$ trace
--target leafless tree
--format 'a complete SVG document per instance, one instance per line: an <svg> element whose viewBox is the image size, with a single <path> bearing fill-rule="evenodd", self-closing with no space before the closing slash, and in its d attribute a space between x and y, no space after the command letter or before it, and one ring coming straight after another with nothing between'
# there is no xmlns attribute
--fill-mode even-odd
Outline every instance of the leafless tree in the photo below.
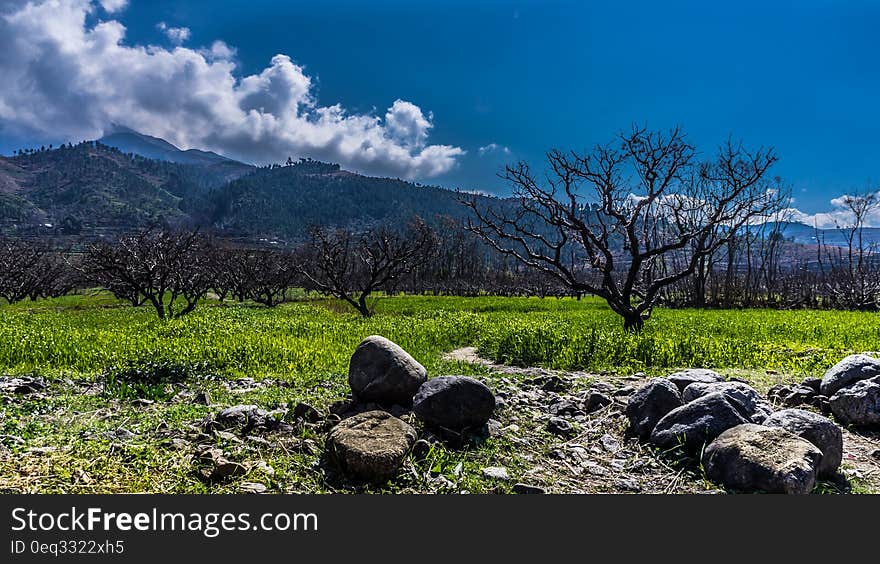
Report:
<svg viewBox="0 0 880 564"><path fill-rule="evenodd" d="M311 229L309 241L304 248L300 268L306 282L306 287L345 301L353 307L364 317L369 317L373 312L367 301L373 292L379 290L392 291L400 278L425 262L433 251L435 243L435 234L422 220L417 219L403 232L395 231L386 227L371 229L359 234L343 229L330 229L318 227Z"/></svg>
<svg viewBox="0 0 880 564"><path fill-rule="evenodd" d="M818 247L818 263L825 279L825 286L832 299L842 306L853 309L870 310L880 308L880 250L865 241L864 233L869 217L880 208L880 193L868 191L861 194L843 196L842 202L849 215L848 221L837 225L837 229L845 235L846 247L833 247L820 240Z"/></svg>
<svg viewBox="0 0 880 564"><path fill-rule="evenodd" d="M159 318L163 320L182 316L192 311L209 290L211 283L211 271L208 265L209 254L204 250L205 239L196 232L177 232L162 228L150 227L132 235L122 237L115 243L102 242L92 245L84 257L81 267L85 276L104 287L118 297L127 300L135 306L149 302L154 308Z"/></svg>
<svg viewBox="0 0 880 564"><path fill-rule="evenodd" d="M637 127L606 146L598 146L586 154L552 151L548 155L549 170L543 179L522 162L506 168L505 178L510 182L520 203L514 208L482 206L476 198L462 198L473 211L474 219L468 226L497 251L511 256L533 269L555 277L575 293L592 293L605 299L613 311L622 316L627 330L639 331L650 314L663 288L693 275L701 262L721 248L744 226L770 215L788 201L780 180L767 180L767 172L777 159L772 149L758 149L752 152L730 141L721 147L713 161L699 162L696 150L678 128L664 134ZM679 258L679 265L672 269L673 257Z"/></svg>
<svg viewBox="0 0 880 564"><path fill-rule="evenodd" d="M75 286L77 281L67 261L67 251L53 248L47 243L23 239L0 239L0 297L11 303L27 299L34 301L43 297L56 297L67 293Z"/></svg>

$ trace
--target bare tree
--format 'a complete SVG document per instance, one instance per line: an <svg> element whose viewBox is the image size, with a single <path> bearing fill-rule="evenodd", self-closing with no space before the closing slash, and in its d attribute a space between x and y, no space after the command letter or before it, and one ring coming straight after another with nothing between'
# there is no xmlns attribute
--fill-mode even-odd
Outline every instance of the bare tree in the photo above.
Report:
<svg viewBox="0 0 880 564"><path fill-rule="evenodd" d="M392 291L399 278L410 272L428 259L434 248L434 233L422 220L416 219L405 232L394 231L386 227L369 230L359 235L344 229L331 229L316 227L311 230L309 241L303 250L304 254L300 269L309 288L345 301L353 307L365 318L373 314L367 300L373 292L379 290Z"/></svg>
<svg viewBox="0 0 880 564"><path fill-rule="evenodd" d="M204 248L204 239L196 232L176 232L165 229L150 227L134 235L121 237L114 245L103 241L91 246L82 262L82 271L91 280L100 284L119 298L128 300L134 307L149 302L154 308L159 318L163 320L182 316L192 311L210 288L211 272L208 263L209 255Z"/></svg>
<svg viewBox="0 0 880 564"><path fill-rule="evenodd" d="M787 202L780 180L766 180L767 172L777 159L772 149L747 150L728 140L711 162L698 162L696 150L678 128L664 134L634 127L630 133L620 134L616 142L597 147L587 154L552 152L548 154L549 171L542 180L523 162L507 167L504 176L512 185L518 200L518 206L481 206L477 198L463 198L475 217L468 226L497 251L511 256L533 269L555 277L576 294L592 293L605 299L613 311L622 316L627 330L639 331L650 314L662 289L692 275L701 263L729 241L744 226L768 216Z"/></svg>
<svg viewBox="0 0 880 564"><path fill-rule="evenodd" d="M861 194L847 195L842 198L843 205L848 212L849 219L847 223L837 225L837 229L843 234L846 240L846 247L831 247L821 240L818 247L818 262L825 279L825 286L831 297L839 304L851 309L870 310L880 308L880 250L865 241L864 233L869 217L880 208L880 193L867 191Z"/></svg>

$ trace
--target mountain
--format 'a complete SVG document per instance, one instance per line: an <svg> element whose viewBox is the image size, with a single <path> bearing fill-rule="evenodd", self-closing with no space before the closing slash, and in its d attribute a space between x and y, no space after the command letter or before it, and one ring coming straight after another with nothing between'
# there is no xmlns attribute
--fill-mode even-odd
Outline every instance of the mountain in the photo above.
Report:
<svg viewBox="0 0 880 564"><path fill-rule="evenodd" d="M459 202L457 193L443 188L422 186L396 179L368 177L342 170L339 166L305 159L289 166L253 167L220 157L216 162L197 164L147 158L134 153L130 144L127 152L99 141L29 152L15 157L0 157L0 229L3 234L35 236L92 237L122 232L156 221L183 226L197 226L224 236L252 240L270 238L293 242L305 238L311 224L357 228L378 224L403 225L417 215L436 225L446 218L464 219L468 209ZM164 151L174 147L161 140L135 134L140 150L146 151L145 144Z"/></svg>
<svg viewBox="0 0 880 564"><path fill-rule="evenodd" d="M65 145L58 149L37 151L12 158L0 157L0 225L4 232L32 232L35 228L71 235L83 233L90 235L129 228L156 221L166 221L174 223L192 223L196 221L205 197L214 188L226 182L226 174L214 174L205 166L198 167L148 159L97 143L87 142L75 146Z"/></svg>
<svg viewBox="0 0 880 564"><path fill-rule="evenodd" d="M101 144L119 149L122 153L132 153L152 159L182 164L209 165L224 162L248 166L213 152L194 149L182 150L165 140L140 133L123 126L114 125L112 132L97 140Z"/></svg>
<svg viewBox="0 0 880 564"><path fill-rule="evenodd" d="M798 244L814 246L820 244L839 247L845 247L849 245L848 238L851 230L836 228L817 228L798 222L774 222L765 224L766 229L778 229L784 239ZM880 227L865 227L862 232L862 244L869 248L880 248Z"/></svg>

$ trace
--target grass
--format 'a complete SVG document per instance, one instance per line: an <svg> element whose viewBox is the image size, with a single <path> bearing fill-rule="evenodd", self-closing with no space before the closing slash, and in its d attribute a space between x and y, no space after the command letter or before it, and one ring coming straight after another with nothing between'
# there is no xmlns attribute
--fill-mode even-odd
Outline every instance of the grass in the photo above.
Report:
<svg viewBox="0 0 880 564"><path fill-rule="evenodd" d="M399 343L428 368L429 374L485 374L485 368L443 359L443 352L475 344L483 355L505 363L598 371L665 373L681 367L704 366L747 377L760 386L821 373L847 353L880 349L880 314L825 311L708 310L658 310L641 335L625 334L618 319L598 300L521 298L387 297L378 301L376 315L365 320L330 300L305 300L269 309L260 306L207 302L185 318L161 323L148 308L132 308L102 293L0 306L0 374L38 374L50 380L52 392L38 397L19 396L0 405L0 490L45 492L235 492L241 481L258 481L279 492L352 491L327 479L317 466L324 439L315 429L300 426L290 439L261 444L230 438L212 438L231 460L251 464L249 474L225 482L208 483L198 477L193 452L167 446L170 438L183 436L218 407L250 402L269 410L302 401L324 408L347 393L346 376L350 354L362 338L379 333ZM390 484L366 491L424 491L426 475L442 476L470 492L507 491L527 467L518 445L503 437L487 440L479 449L453 450L437 448ZM242 377L283 380L287 386L265 386L242 392L223 386L224 381ZM177 396L174 385L209 391L215 405L210 408ZM515 478L508 484L482 478L481 466L506 465ZM89 380L110 383L106 391L92 396L84 391ZM136 436L123 442L111 436L120 426ZM154 399L156 403L132 402L136 398ZM254 464L261 461L271 469L267 472Z"/></svg>
<svg viewBox="0 0 880 564"><path fill-rule="evenodd" d="M640 335L625 334L617 317L596 300L517 298L396 297L380 300L376 316L364 320L326 300L296 302L271 309L252 306L204 306L182 319L160 323L149 309L124 307L101 295L92 297L68 297L37 303L37 307L0 307L0 369L10 373L39 372L46 375L93 376L112 366L149 362L205 363L220 375L280 378L314 383L346 372L350 351L368 334L382 334L399 343L434 372L467 368L443 362L440 353L465 345L477 345L482 355L505 363L568 369L662 372L681 367L706 367L735 370L772 370L797 375L819 374L846 354L880 348L880 314L867 312L742 310L658 310Z"/></svg>

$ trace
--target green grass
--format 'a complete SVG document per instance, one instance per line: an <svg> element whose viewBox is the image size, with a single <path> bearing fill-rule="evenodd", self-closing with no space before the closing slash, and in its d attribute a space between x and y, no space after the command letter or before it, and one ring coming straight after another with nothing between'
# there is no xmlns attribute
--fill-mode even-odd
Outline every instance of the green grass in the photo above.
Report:
<svg viewBox="0 0 880 564"><path fill-rule="evenodd" d="M149 307L132 308L103 293L0 306L0 374L39 374L51 380L51 392L42 397L20 396L0 406L0 490L38 492L124 492L235 493L242 481L261 481L273 492L353 491L327 479L318 466L324 436L314 429L300 428L290 437L271 437L271 446L215 439L230 460L250 464L263 461L273 473L252 470L248 475L212 484L199 478L192 450L177 450L164 445L163 437L184 436L219 407L250 402L269 410L304 401L323 409L347 393L346 377L349 357L361 338L380 333L399 343L428 368L430 374L483 374L490 386L498 376L485 375L487 369L443 359L443 352L475 344L484 356L508 363L601 371L667 373L680 367L705 366L748 378L762 386L820 373L847 353L880 349L880 314L826 311L734 311L658 310L641 335L625 334L617 318L598 300L516 298L386 297L377 301L376 316L364 320L336 301L324 300L301 301L270 309L259 306L206 303L185 318L160 323ZM416 461L389 485L354 487L354 491L425 492L428 471L448 479L469 492L506 492L534 464L523 459L523 446L502 437L464 451L435 446L425 461ZM273 378L291 382L288 386L267 386L242 393L226 390L219 380L203 376ZM209 390L215 405L210 407L175 397L173 386L182 379L190 390ZM515 479L502 484L483 478L479 469L489 465L506 465ZM87 395L81 385L64 382L69 376L77 380L103 379L108 385L103 394ZM135 434L132 440L119 441L107 436L121 426ZM312 451L296 450L299 441L313 441ZM135 397L157 400L153 404L137 405Z"/></svg>
<svg viewBox="0 0 880 564"><path fill-rule="evenodd" d="M282 378L306 383L320 381L346 372L350 353L364 336L379 333L399 343L433 372L469 369L441 361L441 353L461 346L476 345L484 356L506 363L568 369L662 372L681 367L706 367L735 370L774 370L794 375L819 374L847 353L880 349L880 314L863 312L742 310L658 310L640 335L625 334L618 318L597 300L515 298L392 297L379 300L375 317L366 320L326 300L295 302L272 309L243 305L222 306L206 304L178 321L159 322L148 308L131 308L100 295L67 297L26 305L0 306L0 370L10 373L38 372L50 376L93 376L112 366L149 362L205 363L219 375Z"/></svg>

